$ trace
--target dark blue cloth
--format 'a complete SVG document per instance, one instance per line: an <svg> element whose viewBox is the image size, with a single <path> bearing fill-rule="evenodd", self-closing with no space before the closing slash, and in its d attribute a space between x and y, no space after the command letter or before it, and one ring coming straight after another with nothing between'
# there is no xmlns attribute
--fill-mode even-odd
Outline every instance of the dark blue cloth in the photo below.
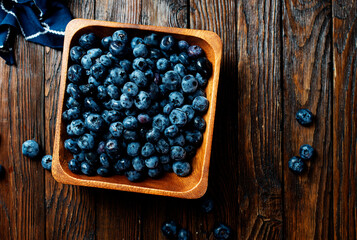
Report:
<svg viewBox="0 0 357 240"><path fill-rule="evenodd" d="M45 0L0 0L0 56L5 59L7 64L11 65L15 63L13 47L15 35L19 33L23 35L26 40L53 48L61 49L63 47L64 33L67 23L73 18L65 5L59 1Z"/></svg>

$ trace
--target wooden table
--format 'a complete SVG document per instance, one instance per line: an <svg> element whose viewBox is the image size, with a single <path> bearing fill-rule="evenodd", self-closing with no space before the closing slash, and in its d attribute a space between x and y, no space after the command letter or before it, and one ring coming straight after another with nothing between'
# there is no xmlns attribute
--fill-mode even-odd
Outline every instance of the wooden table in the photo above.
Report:
<svg viewBox="0 0 357 240"><path fill-rule="evenodd" d="M137 0L72 0L67 3L75 17L144 24L213 30L221 36L224 45L223 62L218 97L208 192L216 202L213 213L204 214L200 211L198 201L177 199L64 185L57 183L48 171L42 169L39 159L29 160L21 155L21 145L24 140L35 138L49 155L52 151L61 63L61 52L27 42L20 36L16 41L17 67L10 67L0 60L0 162L6 169L6 176L0 183L0 239L164 239L159 230L164 220L173 219L191 231L195 239L213 239L212 230L216 223L223 222L234 228L234 239L357 239L357 169L356 165L357 135L357 1L287 1L173 0L161 1ZM317 150L318 156L308 164L308 171L301 176L294 175L287 167L288 158L298 154L299 145L310 144ZM309 108L317 116L314 125L308 128L301 127L295 120L295 112L301 108Z"/></svg>

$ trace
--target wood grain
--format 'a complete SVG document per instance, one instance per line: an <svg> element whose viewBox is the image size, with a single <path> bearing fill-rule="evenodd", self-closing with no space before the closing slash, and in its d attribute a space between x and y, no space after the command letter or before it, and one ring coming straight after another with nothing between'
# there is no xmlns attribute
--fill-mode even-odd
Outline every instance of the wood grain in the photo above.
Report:
<svg viewBox="0 0 357 240"><path fill-rule="evenodd" d="M356 85L357 79L357 1L332 1L333 5L333 65L334 69L333 82L333 167L333 179L334 183L333 188L333 225L335 239L357 239L357 219L356 215L357 201L357 195L356 191L357 185L356 153L357 147L357 128L356 130L357 116L356 112L357 104L357 89Z"/></svg>
<svg viewBox="0 0 357 240"><path fill-rule="evenodd" d="M44 176L39 157L32 159L23 156L21 148L23 142L30 139L34 139L42 146L44 142L43 88L44 90L43 77L43 72L44 64L42 47L26 42L23 37L17 37L15 43L15 47L16 51L15 56L18 66L8 67L1 59L0 66L2 70L0 74L1 93L0 104L1 108L0 115L0 162L4 167L6 171L6 175L0 182L0 239L43 239L45 230L45 209L42 201L44 194Z"/></svg>
<svg viewBox="0 0 357 240"><path fill-rule="evenodd" d="M50 172L46 172L45 182L46 186L45 193L46 221L46 239L95 239L95 196L92 189L60 184L54 180ZM61 72L61 66L62 52L53 49L46 48L44 60L46 64L44 69L45 81L45 91L44 95L45 99L45 145L46 154L52 154L55 132L59 87ZM67 3L74 17L93 18L95 5L93 0L72 0Z"/></svg>
<svg viewBox="0 0 357 240"><path fill-rule="evenodd" d="M285 228L285 239L327 239L331 237L330 218L332 203L331 195L332 185L332 144L331 140L332 112L332 83L332 62L331 5L330 1L314 1L306 2L285 0L283 4L282 16L283 34L283 109L284 115L282 144L283 149L284 192ZM299 147L304 144L309 144L314 147L317 153L317 157L307 162L308 168L306 172L299 176L288 170L288 159L299 154ZM302 127L295 119L295 114L301 108L309 108L316 117L314 123L311 127Z"/></svg>

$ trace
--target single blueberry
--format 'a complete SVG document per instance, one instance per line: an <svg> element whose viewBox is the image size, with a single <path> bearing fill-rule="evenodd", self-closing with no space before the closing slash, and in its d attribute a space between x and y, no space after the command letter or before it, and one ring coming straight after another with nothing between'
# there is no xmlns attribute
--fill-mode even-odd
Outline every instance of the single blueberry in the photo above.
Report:
<svg viewBox="0 0 357 240"><path fill-rule="evenodd" d="M85 117L85 122L84 124L87 129L94 132L98 132L101 128L103 125L103 121L100 115L99 114L91 113L91 115L90 113L86 119Z"/></svg>
<svg viewBox="0 0 357 240"><path fill-rule="evenodd" d="M305 170L306 166L306 165L302 159L299 157L295 156L291 158L290 157L288 164L289 169L295 173L299 174L303 172Z"/></svg>
<svg viewBox="0 0 357 240"><path fill-rule="evenodd" d="M140 91L138 95L135 98L134 105L135 103L136 108L140 109L138 110L143 110L147 109L150 105L151 101L150 95L148 93L144 91Z"/></svg>
<svg viewBox="0 0 357 240"><path fill-rule="evenodd" d="M176 108L177 109L172 110L169 116L169 121L170 119L171 124L177 125L178 127L182 127L186 125L187 121L187 116L185 112L181 110Z"/></svg>
<svg viewBox="0 0 357 240"><path fill-rule="evenodd" d="M144 40L142 38L138 37L134 37L131 42L131 48L134 49L137 45L142 44L144 44Z"/></svg>
<svg viewBox="0 0 357 240"><path fill-rule="evenodd" d="M296 114L296 119L300 125L301 124L303 126L308 126L312 123L313 119L313 115L311 111L307 109L300 109Z"/></svg>
<svg viewBox="0 0 357 240"><path fill-rule="evenodd" d="M85 54L85 50L81 47L79 46L75 46L70 49L70 54L71 60L77 63L81 63L80 62L81 57Z"/></svg>
<svg viewBox="0 0 357 240"><path fill-rule="evenodd" d="M315 152L314 148L311 146L307 144L303 145L302 145L299 150L300 157L305 160L309 160L310 159L314 156Z"/></svg>
<svg viewBox="0 0 357 240"><path fill-rule="evenodd" d="M108 36L103 38L102 37L101 43L102 47L106 50L110 49L109 48L110 43L114 40L113 39L112 36Z"/></svg>
<svg viewBox="0 0 357 240"><path fill-rule="evenodd" d="M80 116L80 111L78 107L72 107L74 108L69 108L69 109L63 112L62 117L65 121L71 121L79 118Z"/></svg>
<svg viewBox="0 0 357 240"><path fill-rule="evenodd" d="M160 97L160 93L159 86L154 82L152 82L149 86L148 92L149 92L150 97L152 100L156 100Z"/></svg>
<svg viewBox="0 0 357 240"><path fill-rule="evenodd" d="M83 49L87 50L96 46L98 42L98 40L97 36L93 33L88 33L90 34L85 34L81 36L79 40L79 44Z"/></svg>
<svg viewBox="0 0 357 240"><path fill-rule="evenodd" d="M89 70L94 63L96 61L93 59L88 55L84 55L81 59L80 64L81 62L82 67L87 70Z"/></svg>
<svg viewBox="0 0 357 240"><path fill-rule="evenodd" d="M139 91L139 89L137 85L135 83L131 82L126 82L123 87L122 92L126 94L130 97L133 97L137 95Z"/></svg>
<svg viewBox="0 0 357 240"><path fill-rule="evenodd" d="M96 96L99 100L104 101L108 98L107 88L105 86L101 85L97 87L97 94Z"/></svg>
<svg viewBox="0 0 357 240"><path fill-rule="evenodd" d="M113 41L119 41L125 43L129 42L128 41L128 34L123 30L118 30L114 32L112 36Z"/></svg>
<svg viewBox="0 0 357 240"><path fill-rule="evenodd" d="M160 113L160 106L158 102L153 102L150 106L146 111L146 112L149 116L153 117Z"/></svg>
<svg viewBox="0 0 357 240"><path fill-rule="evenodd" d="M102 55L101 57L100 55L99 61L102 65L106 67L110 67L113 63L111 59L111 58L106 55Z"/></svg>
<svg viewBox="0 0 357 240"><path fill-rule="evenodd" d="M150 53L149 58L155 60L157 60L162 57L161 52L160 50L155 48L151 48L150 51Z"/></svg>
<svg viewBox="0 0 357 240"><path fill-rule="evenodd" d="M123 125L125 129L133 130L137 128L138 127L138 123L137 119L133 116L127 116L123 121Z"/></svg>
<svg viewBox="0 0 357 240"><path fill-rule="evenodd" d="M52 162L52 156L50 155L46 155L42 158L41 163L42 167L47 170L51 170Z"/></svg>
<svg viewBox="0 0 357 240"><path fill-rule="evenodd" d="M174 104L170 102L171 103L167 103L163 108L163 113L167 115L169 115L174 108Z"/></svg>
<svg viewBox="0 0 357 240"><path fill-rule="evenodd" d="M109 76L112 81L112 83L118 86L120 86L124 84L127 80L128 78L127 74L123 68L116 67L112 69L111 69L109 73Z"/></svg>
<svg viewBox="0 0 357 240"><path fill-rule="evenodd" d="M194 131L186 131L185 134L185 138L186 142L191 144L195 146L197 146L201 145L203 138L203 136L201 132L197 130L192 130Z"/></svg>
<svg viewBox="0 0 357 240"><path fill-rule="evenodd" d="M150 157L146 159L145 158L145 163L146 167L150 169L157 168L159 164L159 158L155 155Z"/></svg>
<svg viewBox="0 0 357 240"><path fill-rule="evenodd" d="M214 237L218 240L224 240L228 239L232 236L232 232L231 228L224 224L221 223L217 226L216 226L213 232L214 233Z"/></svg>
<svg viewBox="0 0 357 240"><path fill-rule="evenodd" d="M189 231L186 229L180 229L178 233L178 238L176 239L181 240L189 240L191 239L191 235Z"/></svg>
<svg viewBox="0 0 357 240"><path fill-rule="evenodd" d="M120 97L120 102L122 107L128 109L132 107L133 106L133 102L134 102L132 98L130 98L127 94L123 93Z"/></svg>
<svg viewBox="0 0 357 240"><path fill-rule="evenodd" d="M206 127L206 123L204 119L200 116L196 116L195 118L194 116L193 123L193 127L198 130L202 132L204 132Z"/></svg>
<svg viewBox="0 0 357 240"><path fill-rule="evenodd" d="M85 98L83 102L84 108L89 111L96 113L100 112L101 110L100 106L96 103L92 97L87 97L89 98Z"/></svg>
<svg viewBox="0 0 357 240"><path fill-rule="evenodd" d="M148 54L149 53L147 48L145 44L139 44L134 47L133 52L134 57L138 58L139 57L143 57L145 58Z"/></svg>
<svg viewBox="0 0 357 240"><path fill-rule="evenodd" d="M168 127L170 123L168 118L165 116L161 114L156 115L153 119L152 126L152 127L156 128L161 132L162 132Z"/></svg>
<svg viewBox="0 0 357 240"><path fill-rule="evenodd" d="M100 63L96 63L92 65L90 69L90 75L94 77L94 78L98 80L103 78L104 77L106 73L106 69L105 66L104 66Z"/></svg>
<svg viewBox="0 0 357 240"><path fill-rule="evenodd" d="M95 86L92 84L83 84L85 85L80 85L79 88L80 91L82 96L89 96L93 95L93 94L95 91Z"/></svg>
<svg viewBox="0 0 357 240"><path fill-rule="evenodd" d="M137 109L133 108L129 108L131 109L125 109L125 115L128 116L133 116L133 117L137 116Z"/></svg>
<svg viewBox="0 0 357 240"><path fill-rule="evenodd" d="M106 148L106 153L109 154L118 154L120 150L120 147L117 140L113 139L109 139L106 143L105 150Z"/></svg>
<svg viewBox="0 0 357 240"><path fill-rule="evenodd" d="M195 76L196 81L197 80L200 87L206 87L208 81L207 78L202 77L202 76L201 74L197 72Z"/></svg>
<svg viewBox="0 0 357 240"><path fill-rule="evenodd" d="M101 85L101 82L97 81L98 80L93 77L94 76L89 76L88 79L88 84L91 84L95 86L95 87L99 87L97 86Z"/></svg>
<svg viewBox="0 0 357 240"><path fill-rule="evenodd" d="M202 96L198 96L193 100L192 105L193 109L198 111L201 112L206 112L208 108L209 104L209 103L206 97Z"/></svg>
<svg viewBox="0 0 357 240"><path fill-rule="evenodd" d="M175 125L170 125L172 126L167 127L164 131L165 136L169 138L172 138L176 136L179 132L179 128Z"/></svg>
<svg viewBox="0 0 357 240"><path fill-rule="evenodd" d="M196 65L197 71L203 76L201 77L209 78L211 76L212 72L212 65L210 61L205 57L201 57L197 59Z"/></svg>
<svg viewBox="0 0 357 240"><path fill-rule="evenodd" d="M156 33L152 33L150 34L146 36L145 35L144 42L145 44L151 47L155 47L159 46L159 38L157 34Z"/></svg>
<svg viewBox="0 0 357 240"><path fill-rule="evenodd" d="M87 133L83 135L78 139L78 145L82 150L86 151L90 150L94 148L94 137L90 134Z"/></svg>
<svg viewBox="0 0 357 240"><path fill-rule="evenodd" d="M148 81L144 73L145 72L143 72L139 70L134 70L130 75L130 80L135 83L138 87L145 87L147 85Z"/></svg>
<svg viewBox="0 0 357 240"><path fill-rule="evenodd" d="M132 157L134 157L138 156L140 151L141 147L139 142L132 142L127 145L127 154Z"/></svg>
<svg viewBox="0 0 357 240"><path fill-rule="evenodd" d="M107 87L107 92L109 96L113 99L118 100L120 97L120 91L117 86L116 86L112 84L108 86Z"/></svg>
<svg viewBox="0 0 357 240"><path fill-rule="evenodd" d="M179 161L183 161L186 157L186 152L184 148L180 146L173 146L172 148L171 146L170 153L170 157L172 160Z"/></svg>
<svg viewBox="0 0 357 240"><path fill-rule="evenodd" d="M136 156L138 157L134 157L132 160L132 166L134 170L139 171L140 171L140 172L145 170L146 168L144 161L140 156Z"/></svg>
<svg viewBox="0 0 357 240"><path fill-rule="evenodd" d="M186 75L186 71L187 73L185 66L180 63L179 63L175 65L173 69L174 69L174 71L182 77L184 77Z"/></svg>
<svg viewBox="0 0 357 240"><path fill-rule="evenodd" d="M206 213L212 212L212 211L214 207L214 202L212 198L210 197L203 197L200 201L200 206L203 212Z"/></svg>
<svg viewBox="0 0 357 240"><path fill-rule="evenodd" d="M178 43L178 47L181 52L185 52L189 47L190 45L184 40L180 40Z"/></svg>
<svg viewBox="0 0 357 240"><path fill-rule="evenodd" d="M195 78L194 76L190 75L185 75L187 76L183 77L181 84L181 89L182 87L183 92L188 93L192 93L196 91L198 86L198 82Z"/></svg>
<svg viewBox="0 0 357 240"><path fill-rule="evenodd" d="M73 159L77 160L79 162L83 162L85 159L85 153L83 152L78 153L80 154L73 154Z"/></svg>
<svg viewBox="0 0 357 240"><path fill-rule="evenodd" d="M74 135L80 136L80 135L84 134L86 130L85 131L85 126L82 120L80 119L75 119L77 120L73 120L70 125L71 125L71 129Z"/></svg>
<svg viewBox="0 0 357 240"><path fill-rule="evenodd" d="M81 98L81 92L77 84L69 83L67 86L66 91L71 97L77 100Z"/></svg>
<svg viewBox="0 0 357 240"><path fill-rule="evenodd" d="M81 105L77 100L72 97L69 97L66 102L66 106L67 108L80 107Z"/></svg>
<svg viewBox="0 0 357 240"><path fill-rule="evenodd" d="M77 154L81 152L80 148L78 146L77 141L76 141L72 139L66 139L64 143L64 147L69 151L74 154Z"/></svg>
<svg viewBox="0 0 357 240"><path fill-rule="evenodd" d="M109 50L112 55L116 57L123 56L126 52L126 48L125 43L124 43L120 41L112 41L109 46Z"/></svg>
<svg viewBox="0 0 357 240"><path fill-rule="evenodd" d="M95 174L95 168L93 166L86 162L82 162L81 165L81 172L86 175L89 176L91 176Z"/></svg>
<svg viewBox="0 0 357 240"><path fill-rule="evenodd" d="M68 167L71 172L76 173L80 173L81 171L81 162L75 159L71 159L68 163Z"/></svg>
<svg viewBox="0 0 357 240"><path fill-rule="evenodd" d="M170 220L172 221L168 221L164 222L162 226L161 225L161 230L164 236L168 238L172 239L177 237L178 230L178 226L175 221Z"/></svg>
<svg viewBox="0 0 357 240"><path fill-rule="evenodd" d="M106 177L110 175L110 172L108 168L103 167L99 167L96 172L97 172L97 174L103 177Z"/></svg>
<svg viewBox="0 0 357 240"><path fill-rule="evenodd" d="M169 163L165 164L162 164L162 168L164 172L168 172L169 173L173 172L172 167L173 166Z"/></svg>
<svg viewBox="0 0 357 240"><path fill-rule="evenodd" d="M114 110L119 111L123 110L123 108L121 104L120 100L111 99L109 103L110 109Z"/></svg>
<svg viewBox="0 0 357 240"><path fill-rule="evenodd" d="M186 113L187 118L187 122L189 122L193 119L195 114L195 110L193 109L192 105L185 105L181 107L181 110Z"/></svg>
<svg viewBox="0 0 357 240"><path fill-rule="evenodd" d="M122 123L120 122L114 122L110 124L109 130L112 135L117 138L121 137L122 133L123 133L124 127Z"/></svg>
<svg viewBox="0 0 357 240"><path fill-rule="evenodd" d="M152 156L155 152L155 149L153 144L149 142L148 142L144 144L141 149L141 155L144 157L148 157Z"/></svg>
<svg viewBox="0 0 357 240"><path fill-rule="evenodd" d="M165 139L164 140L163 138L158 140L155 146L157 152L161 154L168 154L170 150L170 146Z"/></svg>
<svg viewBox="0 0 357 240"><path fill-rule="evenodd" d="M181 52L178 56L179 62L183 64L184 66L188 66L190 62L189 63L189 58L187 53L185 52Z"/></svg>
<svg viewBox="0 0 357 240"><path fill-rule="evenodd" d="M133 60L133 64L132 65L134 70L146 71L144 70L146 70L148 66L147 65L147 61L142 57L138 57Z"/></svg>
<svg viewBox="0 0 357 240"><path fill-rule="evenodd" d="M74 64L68 68L67 74L68 80L74 83L80 83L82 80L84 76L84 70L80 65L76 64Z"/></svg>
<svg viewBox="0 0 357 240"><path fill-rule="evenodd" d="M161 58L156 62L156 66L157 70L161 71L159 72L164 72L168 70L170 67L170 62L165 58Z"/></svg>
<svg viewBox="0 0 357 240"><path fill-rule="evenodd" d="M93 59L97 58L101 56L103 52L100 48L93 48L91 49L90 49L87 51L87 55L92 59Z"/></svg>
<svg viewBox="0 0 357 240"><path fill-rule="evenodd" d="M179 146L183 147L184 146L186 142L185 137L181 134L179 134L173 138L168 138L169 144L171 146Z"/></svg>
<svg viewBox="0 0 357 240"><path fill-rule="evenodd" d="M147 114L143 113L140 113L137 117L138 122L142 124L145 124L151 122L151 117Z"/></svg>
<svg viewBox="0 0 357 240"><path fill-rule="evenodd" d="M67 124L66 131L69 136L75 136L75 135L72 130L70 123L68 126Z"/></svg>
<svg viewBox="0 0 357 240"><path fill-rule="evenodd" d="M170 62L173 64L177 64L179 62L178 55L174 53L175 54L171 54L169 60L170 58Z"/></svg>
<svg viewBox="0 0 357 240"><path fill-rule="evenodd" d="M170 35L168 35L164 36L161 40L160 45L160 49L164 51L172 51L174 47L175 43L175 41L174 37Z"/></svg>
<svg viewBox="0 0 357 240"><path fill-rule="evenodd" d="M163 78L162 79L163 84L164 84L167 89L172 91L177 89L181 81L180 75L174 71L170 70L165 73Z"/></svg>
<svg viewBox="0 0 357 240"><path fill-rule="evenodd" d="M99 157L99 160L101 165L106 168L110 168L111 164L110 158L109 158L107 154L103 153L101 153Z"/></svg>
<svg viewBox="0 0 357 240"><path fill-rule="evenodd" d="M182 93L175 91L176 92L171 92L169 95L169 101L175 106L173 107L178 107L182 106L182 103L183 105L185 99Z"/></svg>
<svg viewBox="0 0 357 240"><path fill-rule="evenodd" d="M105 153L105 141L100 141L98 144L97 149L97 153L100 154Z"/></svg>
<svg viewBox="0 0 357 240"><path fill-rule="evenodd" d="M98 164L99 160L98 155L96 153L92 152L89 152L85 153L85 161L92 166L96 166Z"/></svg>
<svg viewBox="0 0 357 240"><path fill-rule="evenodd" d="M129 60L125 59L124 59L120 61L119 64L121 68L125 70L125 72L129 72L131 69L132 64L131 63Z"/></svg>
<svg viewBox="0 0 357 240"><path fill-rule="evenodd" d="M192 145L188 144L190 145L185 145L184 148L186 152L186 158L189 159L194 157L196 153L196 147Z"/></svg>
<svg viewBox="0 0 357 240"><path fill-rule="evenodd" d="M190 58L194 58L194 59L202 56L204 53L203 49L197 45L193 45L191 46L187 49L187 53Z"/></svg>
<svg viewBox="0 0 357 240"><path fill-rule="evenodd" d="M146 139L148 142L155 143L159 140L160 136L160 131L156 128L153 128L149 129L146 133Z"/></svg>
<svg viewBox="0 0 357 240"><path fill-rule="evenodd" d="M124 172L130 169L131 165L131 161L126 158L121 158L121 159L117 161L114 167L116 173L120 175L123 174L124 174Z"/></svg>
<svg viewBox="0 0 357 240"><path fill-rule="evenodd" d="M143 180L143 176L142 173L134 170L130 170L125 172L125 175L129 181L134 182L138 182Z"/></svg>

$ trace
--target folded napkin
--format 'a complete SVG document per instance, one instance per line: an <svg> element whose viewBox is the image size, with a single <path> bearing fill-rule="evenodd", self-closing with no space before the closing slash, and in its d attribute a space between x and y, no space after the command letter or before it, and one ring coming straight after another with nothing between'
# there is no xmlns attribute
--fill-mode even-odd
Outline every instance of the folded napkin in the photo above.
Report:
<svg viewBox="0 0 357 240"><path fill-rule="evenodd" d="M72 18L71 14L65 5L59 1L45 0L0 0L0 56L6 60L6 63L10 65L15 64L14 54L13 50L14 38L18 32L22 34L26 40L46 46L60 49L63 47L64 31L67 24Z"/></svg>

